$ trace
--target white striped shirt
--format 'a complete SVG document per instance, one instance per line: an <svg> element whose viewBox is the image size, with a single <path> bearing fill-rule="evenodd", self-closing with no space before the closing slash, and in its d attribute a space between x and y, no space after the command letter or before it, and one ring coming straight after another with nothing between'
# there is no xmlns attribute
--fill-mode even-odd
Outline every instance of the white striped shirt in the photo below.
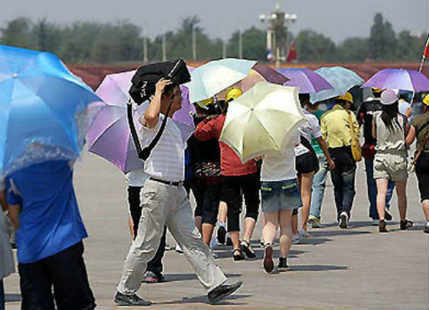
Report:
<svg viewBox="0 0 429 310"><path fill-rule="evenodd" d="M145 172L150 176L159 179L172 182L179 182L184 180L185 168L185 158L186 140L183 136L179 128L171 118L167 121L165 129L160 139L145 162L144 166ZM140 132L141 136L141 143L143 148L151 143L161 126L164 116L160 114L157 125L153 128L148 128L143 125Z"/></svg>

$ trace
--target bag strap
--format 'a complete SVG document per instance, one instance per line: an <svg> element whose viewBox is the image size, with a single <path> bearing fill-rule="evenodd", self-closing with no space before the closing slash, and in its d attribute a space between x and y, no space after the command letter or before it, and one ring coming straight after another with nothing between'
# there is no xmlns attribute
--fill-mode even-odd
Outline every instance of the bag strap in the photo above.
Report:
<svg viewBox="0 0 429 310"><path fill-rule="evenodd" d="M354 126L352 116L352 112L350 111L348 111L349 117L349 122L350 132L352 139L357 139L356 135L354 131Z"/></svg>
<svg viewBox="0 0 429 310"><path fill-rule="evenodd" d="M167 116L164 117L163 121L159 130L154 138L148 146L142 149L136 130L133 120L132 113L132 104L130 99L127 108L127 114L128 122L133 140L136 147L137 154L139 159L145 160L149 157L151 152L156 145L160 139L163 132L165 128L168 118ZM172 104L171 102L167 110L166 115L169 114Z"/></svg>

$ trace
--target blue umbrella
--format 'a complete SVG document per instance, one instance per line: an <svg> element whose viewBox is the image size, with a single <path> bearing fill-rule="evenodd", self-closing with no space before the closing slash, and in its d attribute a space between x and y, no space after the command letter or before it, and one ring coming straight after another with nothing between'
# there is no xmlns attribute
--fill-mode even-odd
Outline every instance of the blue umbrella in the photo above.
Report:
<svg viewBox="0 0 429 310"><path fill-rule="evenodd" d="M55 55L48 53L0 45L0 170L4 175L27 166L49 160L58 159L73 160L77 158L82 149L87 128L101 99L79 78L73 75Z"/></svg>
<svg viewBox="0 0 429 310"><path fill-rule="evenodd" d="M316 93L310 94L310 101L314 103L322 101L336 97L344 94L353 87L361 84L365 81L354 72L348 69L341 67L324 67L314 71L320 75L332 85L333 89L323 90Z"/></svg>

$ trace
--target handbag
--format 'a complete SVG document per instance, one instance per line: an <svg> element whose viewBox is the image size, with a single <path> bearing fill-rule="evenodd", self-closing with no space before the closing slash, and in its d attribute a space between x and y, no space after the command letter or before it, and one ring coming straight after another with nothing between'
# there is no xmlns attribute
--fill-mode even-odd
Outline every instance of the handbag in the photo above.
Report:
<svg viewBox="0 0 429 310"><path fill-rule="evenodd" d="M354 128L353 124L352 115L350 111L349 112L349 121L351 140L351 148L353 159L357 162L361 161L362 159L362 152L359 140L355 133L353 128Z"/></svg>

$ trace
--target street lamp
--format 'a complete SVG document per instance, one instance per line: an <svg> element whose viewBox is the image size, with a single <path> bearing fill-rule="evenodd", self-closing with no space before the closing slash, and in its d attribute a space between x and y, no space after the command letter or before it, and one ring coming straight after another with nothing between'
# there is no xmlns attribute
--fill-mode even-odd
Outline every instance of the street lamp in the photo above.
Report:
<svg viewBox="0 0 429 310"><path fill-rule="evenodd" d="M275 11L269 14L261 14L259 17L261 23L268 25L267 29L267 33L266 46L268 51L275 51L276 55L275 54L276 65L277 69L280 65L280 60L285 61L285 47L287 44L287 27L296 22L297 18L297 14L287 14L281 10L279 5L277 2L276 6Z"/></svg>

